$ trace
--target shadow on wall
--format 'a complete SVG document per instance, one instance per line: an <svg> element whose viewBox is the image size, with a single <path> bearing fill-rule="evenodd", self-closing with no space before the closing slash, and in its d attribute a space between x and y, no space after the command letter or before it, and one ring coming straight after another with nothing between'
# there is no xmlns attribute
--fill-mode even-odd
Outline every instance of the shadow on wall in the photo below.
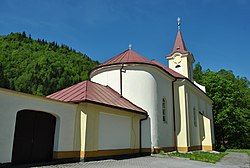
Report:
<svg viewBox="0 0 250 168"><path fill-rule="evenodd" d="M199 112L199 121L200 135L200 143L202 146L202 142L205 138L205 134L204 121L203 117L204 117L206 116L202 116L204 115Z"/></svg>

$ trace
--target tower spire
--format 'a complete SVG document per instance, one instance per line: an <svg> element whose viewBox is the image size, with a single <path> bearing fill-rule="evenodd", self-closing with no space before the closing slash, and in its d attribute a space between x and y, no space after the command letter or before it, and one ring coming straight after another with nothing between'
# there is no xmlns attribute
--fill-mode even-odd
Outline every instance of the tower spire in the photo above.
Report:
<svg viewBox="0 0 250 168"><path fill-rule="evenodd" d="M182 36L181 27L181 20L179 16L177 19L177 33L175 41L172 52L167 56L167 58L169 61L169 68L170 68L175 71L190 79L192 82L193 80L193 68L194 58L191 52L188 51L186 47L185 43Z"/></svg>
<svg viewBox="0 0 250 168"><path fill-rule="evenodd" d="M177 19L177 26L178 30L175 42L173 49L172 53L173 52L177 52L176 51L183 53L187 52L188 51L186 47L185 43L182 36L181 29L181 20L179 16Z"/></svg>

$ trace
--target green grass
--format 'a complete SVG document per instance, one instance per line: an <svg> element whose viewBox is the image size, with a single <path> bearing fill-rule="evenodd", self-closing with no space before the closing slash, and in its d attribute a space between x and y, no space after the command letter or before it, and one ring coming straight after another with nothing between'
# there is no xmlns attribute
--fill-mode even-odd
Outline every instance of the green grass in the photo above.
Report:
<svg viewBox="0 0 250 168"><path fill-rule="evenodd" d="M195 151L191 153L182 153L176 152L167 154L170 156L178 157L189 158L191 160L203 161L204 162L215 163L217 162L227 154L228 153L223 152L219 153L212 153L199 151Z"/></svg>
<svg viewBox="0 0 250 168"><path fill-rule="evenodd" d="M225 151L230 152L234 152L247 153L249 157L250 155L250 149L228 149Z"/></svg>

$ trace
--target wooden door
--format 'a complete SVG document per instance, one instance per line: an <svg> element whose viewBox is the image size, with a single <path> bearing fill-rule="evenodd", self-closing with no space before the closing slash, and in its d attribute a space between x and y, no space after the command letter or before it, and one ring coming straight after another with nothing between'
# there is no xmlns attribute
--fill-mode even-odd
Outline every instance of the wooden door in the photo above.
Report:
<svg viewBox="0 0 250 168"><path fill-rule="evenodd" d="M53 156L53 150L54 138L56 118L52 115L47 113L27 110L17 112L14 140L13 146L12 161L14 163L31 163L44 162L51 161Z"/></svg>

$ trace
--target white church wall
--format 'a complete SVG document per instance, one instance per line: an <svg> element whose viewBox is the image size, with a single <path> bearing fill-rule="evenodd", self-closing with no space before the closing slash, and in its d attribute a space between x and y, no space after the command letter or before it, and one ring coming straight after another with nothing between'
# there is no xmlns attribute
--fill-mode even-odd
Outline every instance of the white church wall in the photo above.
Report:
<svg viewBox="0 0 250 168"><path fill-rule="evenodd" d="M190 89L187 91L189 95L189 100L188 98L189 104L188 112L189 114L189 126L190 142L190 146L197 146L201 145L200 136L200 132L199 115L199 100L196 94L194 94Z"/></svg>
<svg viewBox="0 0 250 168"><path fill-rule="evenodd" d="M142 141L142 145L141 147L146 149L150 148L151 150L151 131L150 133L151 127L151 121L150 117L146 120L142 121L141 126L141 133Z"/></svg>
<svg viewBox="0 0 250 168"><path fill-rule="evenodd" d="M157 112L157 84L155 78L143 67L142 66L138 67L131 67L129 66L125 68L126 72L122 74L123 80L123 96L135 104L147 111L149 115L149 118L150 122L146 121L143 121L142 127L143 137L142 136L143 142L142 147L145 148L151 148L151 144L152 142L152 146L157 146L158 148L158 132L157 123L157 116L156 118ZM150 127L150 130L147 129ZM144 69L146 70L141 70Z"/></svg>
<svg viewBox="0 0 250 168"><path fill-rule="evenodd" d="M93 76L91 79L91 81L101 84L105 86L107 85L111 87L113 89L119 93L120 93L120 71L117 67L116 69L112 69L109 71L103 71L97 75Z"/></svg>
<svg viewBox="0 0 250 168"><path fill-rule="evenodd" d="M171 83L172 79L162 72L154 67L145 65L125 65L123 69L126 70L122 72L122 80L123 96L135 104L147 111L149 115L149 121L142 121L142 133L143 137L142 146L143 148L156 147L154 148L163 147L173 147L173 118L172 85ZM114 89L120 93L119 89L120 79L119 67L115 67L118 69L108 69L107 71L103 70L99 72L95 72L94 76L90 80L104 85L107 84ZM163 123L162 116L162 98L165 97L167 101L167 111L168 119L167 123ZM108 76L112 75L112 77ZM150 127L150 131L148 131Z"/></svg>
<svg viewBox="0 0 250 168"><path fill-rule="evenodd" d="M151 130L150 132L151 127L151 123L152 119L156 120L150 113L150 112L155 111L157 95L156 94L157 89L156 88L156 83L152 75L147 72L138 69L134 67L133 68L125 67L123 68L127 70L126 71L122 73L122 80L123 96L138 106L142 108L148 112L149 114L149 118L147 121L143 121L142 124L142 147L145 148L151 148ZM120 93L120 67L116 67L116 69L111 69L103 70L97 73L93 76L91 77L91 81L96 82L103 85L108 85L119 93Z"/></svg>
<svg viewBox="0 0 250 168"><path fill-rule="evenodd" d="M142 133L147 133L147 135L143 135L143 147L152 147L156 148L165 147L170 147L174 145L173 128L173 112L172 89L171 85L172 79L153 66L139 65L124 65L124 70L122 73L122 80L123 96L140 107L141 107L147 111L149 115L150 122L143 121ZM199 113L199 111L205 113L210 111L206 108L211 107L211 101L191 84L187 81L181 82L183 80L179 80L180 85L176 84L175 89L175 96L176 100L175 104L176 112L177 147L183 151L188 151L187 147L200 146L202 142L202 131L204 129L199 123L203 122ZM107 84L120 93L120 67L114 67L111 69L103 69L100 71L96 71L91 79L93 81L105 85ZM167 101L168 123L163 123L162 116L162 98L165 97ZM194 125L194 119L196 119L197 125ZM195 118L193 110L195 107ZM145 127L150 127L150 131ZM151 139L149 134L151 131ZM108 76L112 75L112 77Z"/></svg>
<svg viewBox="0 0 250 168"><path fill-rule="evenodd" d="M54 151L71 151L75 150L76 146L74 146L75 119L76 111L76 105L68 104L49 100L42 97L21 93L4 89L0 89L0 150L1 148L0 157L0 163L11 162L13 142L15 129L16 115L18 111L27 109L30 110L40 111L49 113L53 115L57 118L56 121L56 126L54 142Z"/></svg>
<svg viewBox="0 0 250 168"><path fill-rule="evenodd" d="M172 85L172 79L166 76L166 75L159 71L155 70L151 70L152 75L153 74L155 79L157 83L157 114L158 122L157 120L158 130L158 143L159 147L174 147L174 130L173 123L174 125L173 118L173 114ZM165 98L166 102L166 106L167 108L165 112L166 114L166 119L165 123L163 120L162 103L163 98Z"/></svg>
<svg viewBox="0 0 250 168"><path fill-rule="evenodd" d="M212 106L212 101L207 98L203 93L193 86L186 83L187 92L189 95L188 100L189 104L188 102L189 108L188 106L189 112L189 123L190 139L189 137L190 142L189 146L193 147L202 145L202 149L205 150L212 150L212 139L214 138L213 133L213 127ZM195 118L194 116L194 107L195 109L195 113L196 117ZM197 125L195 125L195 119L196 118Z"/></svg>

